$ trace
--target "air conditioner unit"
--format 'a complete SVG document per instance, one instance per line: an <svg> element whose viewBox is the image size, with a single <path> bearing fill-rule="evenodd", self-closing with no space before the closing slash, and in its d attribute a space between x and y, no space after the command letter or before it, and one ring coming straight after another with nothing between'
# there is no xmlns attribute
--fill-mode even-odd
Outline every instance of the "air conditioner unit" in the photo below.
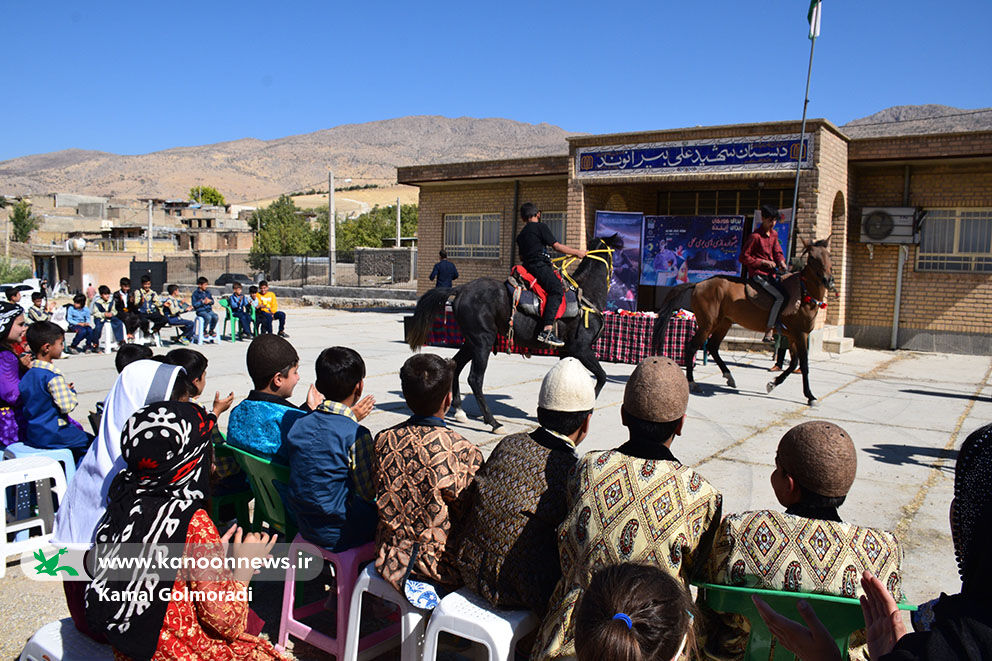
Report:
<svg viewBox="0 0 992 661"><path fill-rule="evenodd" d="M922 218L922 212L912 207L866 207L862 209L860 241L864 243L883 244L914 244L919 243L919 222Z"/></svg>

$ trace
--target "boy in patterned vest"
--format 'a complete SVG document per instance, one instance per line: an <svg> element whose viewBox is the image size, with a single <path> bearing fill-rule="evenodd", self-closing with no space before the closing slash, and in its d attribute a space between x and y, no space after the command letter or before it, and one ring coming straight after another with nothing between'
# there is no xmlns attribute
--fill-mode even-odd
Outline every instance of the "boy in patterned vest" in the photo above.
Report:
<svg viewBox="0 0 992 661"><path fill-rule="evenodd" d="M569 514L560 527L558 538L562 575L551 601L552 609L545 618L533 648L532 659L556 659L575 656L574 609L596 569L627 562L657 566L686 584L705 561L721 518L722 496L701 475L679 462L670 449L675 437L681 433L688 401L688 384L682 369L668 358L652 356L639 363L626 383L620 420L628 429L630 439L615 450L590 452L580 460L568 491Z"/></svg>
<svg viewBox="0 0 992 661"><path fill-rule="evenodd" d="M901 548L891 532L843 523L836 508L843 504L855 478L857 464L856 449L850 436L840 427L827 421L808 421L795 426L783 436L778 446L771 483L776 498L786 511L760 510L728 515L721 524L706 569L705 580L711 583L857 598L862 592L860 578L865 569L879 577L898 600L901 595ZM718 614L704 607L704 657L717 660L743 658L751 628L745 618L731 614ZM851 634L849 656L853 660L863 658L864 631Z"/></svg>
<svg viewBox="0 0 992 661"><path fill-rule="evenodd" d="M568 513L566 495L569 477L579 460L575 448L587 434L595 402L594 380L577 359L568 357L559 361L544 377L539 394L537 416L541 426L532 432L509 435L501 440L475 478L464 537L459 547L459 568L466 585L497 608L530 610L542 617L546 612L549 600L562 573L557 545L557 529Z"/></svg>
<svg viewBox="0 0 992 661"><path fill-rule="evenodd" d="M431 608L438 602L435 587L456 588L463 584L456 562L456 541L464 524L468 491L474 476L483 463L482 453L476 446L445 425L444 416L451 404L451 386L454 375L454 363L439 356L425 353L412 356L401 366L400 377L404 398L413 415L407 420L382 432L376 437L373 464L379 520L376 536L375 569L384 579L416 605Z"/></svg>

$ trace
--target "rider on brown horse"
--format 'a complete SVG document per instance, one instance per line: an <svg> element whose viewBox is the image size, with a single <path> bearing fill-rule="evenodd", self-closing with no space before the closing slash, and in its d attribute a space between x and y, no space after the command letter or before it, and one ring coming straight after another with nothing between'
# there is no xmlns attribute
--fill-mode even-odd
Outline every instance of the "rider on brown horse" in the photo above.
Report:
<svg viewBox="0 0 992 661"><path fill-rule="evenodd" d="M761 210L762 220L759 229L754 232L745 240L739 260L754 283L774 298L769 314L763 341L771 343L774 339L774 330L785 296L776 285L779 281L778 272L785 272L787 268L782 250L774 226L780 215L778 210L768 205L762 205Z"/></svg>

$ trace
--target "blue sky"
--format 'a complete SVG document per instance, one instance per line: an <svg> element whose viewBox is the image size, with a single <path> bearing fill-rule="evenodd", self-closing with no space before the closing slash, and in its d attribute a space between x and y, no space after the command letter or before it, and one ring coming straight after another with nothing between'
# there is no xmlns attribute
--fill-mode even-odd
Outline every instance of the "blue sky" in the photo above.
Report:
<svg viewBox="0 0 992 661"><path fill-rule="evenodd" d="M185 2L72 2L56 0L42 3L8 2L4 8L0 160L72 147L130 154L250 137L269 139L354 123L418 114L508 118L531 123L547 122L571 131L600 133L799 118L809 49L806 18L808 0L692 3L672 0L589 2L333 2ZM978 0L878 2L873 0L825 0L822 33L816 44L809 114L840 124L893 105L937 103L966 108L992 106L992 77L988 70L988 27L992 22L992 1Z"/></svg>

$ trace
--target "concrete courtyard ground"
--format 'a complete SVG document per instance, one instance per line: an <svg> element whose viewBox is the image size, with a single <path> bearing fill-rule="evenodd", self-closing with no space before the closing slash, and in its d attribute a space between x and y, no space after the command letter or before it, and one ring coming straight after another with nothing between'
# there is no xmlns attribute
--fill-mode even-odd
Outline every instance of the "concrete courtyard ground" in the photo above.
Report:
<svg viewBox="0 0 992 661"><path fill-rule="evenodd" d="M846 521L893 530L904 546L904 587L911 601L919 602L960 589L948 525L948 509L953 490L953 470L957 451L967 434L992 420L992 357L858 350L840 355L822 355L811 361L811 386L821 402L815 409L805 406L799 377L793 376L770 395L765 394L770 359L767 353L729 352L725 355L740 388L728 390L713 363L695 370L705 392L691 397L684 433L673 444L673 451L683 462L694 466L723 493L725 512L778 507L769 483L777 442L788 428L807 419L827 419L846 428L859 449L857 481L840 513ZM402 340L402 313L369 311L355 312L305 308L289 310L288 332L301 357L301 381L293 401L301 401L314 377L313 362L320 350L334 344L350 345L362 354L367 365L366 391L377 398L376 410L364 422L374 433L406 418L397 370L411 352ZM6 578L0 579L0 611L5 614L0 636L0 659L15 658L33 631L49 621L68 616L60 586L24 579L15 559L9 560ZM556 359L501 355L491 358L485 386L491 408L508 433L534 428L539 382ZM605 364L609 382L599 396L589 435L579 452L616 447L627 438L619 414L624 385L634 366ZM214 391L234 392L237 402L251 389L243 357L248 343L224 343L201 347L209 361L207 391L200 401L208 406ZM116 376L112 356L71 356L58 364L78 389L80 420L104 397ZM255 591L256 607L267 621L266 632L276 638L282 586L271 584ZM477 417L464 424L448 422L488 453L498 440ZM300 644L295 650L301 658L330 658ZM474 399L469 395L464 408L471 417L479 412ZM454 349L426 348L447 357ZM467 368L460 382L467 391Z"/></svg>

